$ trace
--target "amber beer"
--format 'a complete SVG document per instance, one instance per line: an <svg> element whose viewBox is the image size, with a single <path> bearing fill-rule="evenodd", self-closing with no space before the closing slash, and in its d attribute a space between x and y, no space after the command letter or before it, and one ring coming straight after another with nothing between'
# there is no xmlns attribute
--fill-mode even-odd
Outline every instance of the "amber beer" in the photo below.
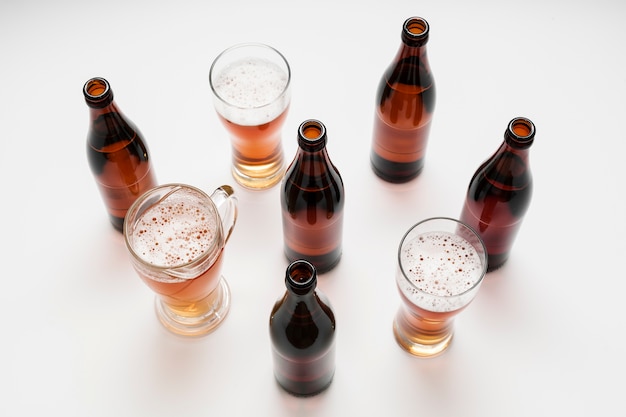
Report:
<svg viewBox="0 0 626 417"><path fill-rule="evenodd" d="M338 170L330 159L326 146L327 138L325 126L319 121L311 119L302 123L298 130L298 149L292 162L288 167L281 185L282 189L280 198L281 204L284 244L284 249L287 259L291 262L301 259L305 259L314 265L318 273L324 273L335 267L340 260L342 253L342 243L345 196L343 180Z"/></svg>
<svg viewBox="0 0 626 417"><path fill-rule="evenodd" d="M190 335L206 333L223 318L228 307L227 293L228 289L221 275L225 240L223 228L216 208L208 201L209 197L198 189L188 186L165 185L143 196L129 211L124 232L135 270L146 285L157 294L157 315L166 328L176 333Z"/></svg>
<svg viewBox="0 0 626 417"><path fill-rule="evenodd" d="M404 22L401 36L402 42L394 59L381 78L376 93L376 105L370 161L374 173L385 181L396 183L406 182L418 176L423 170L430 129L436 101L435 83L427 57L427 45L429 34L429 26L425 19L418 17L411 17Z"/></svg>
<svg viewBox="0 0 626 417"><path fill-rule="evenodd" d="M236 181L243 186L254 189L268 188L280 181L284 172L284 157L282 144L281 131L288 112L290 100L290 68L284 57L280 53L269 46L258 44L246 44L229 48L217 57L210 70L210 82L214 98L215 107L220 120L230 134L232 151L232 173Z"/></svg>
<svg viewBox="0 0 626 417"><path fill-rule="evenodd" d="M120 111L113 98L113 92L107 80L97 77L87 81L82 89L90 112L90 122L87 138L87 155L88 163L108 212L111 222L115 228L121 232L127 210L141 194L157 185L155 174L151 166L147 144L137 126Z"/></svg>
<svg viewBox="0 0 626 417"><path fill-rule="evenodd" d="M440 218L427 220L414 226L403 239L398 254L399 262L396 280L402 303L394 322L394 333L397 341L402 348L417 356L434 356L444 351L451 341L453 334L453 318L470 303L478 291L486 270L486 262L484 246L478 236L465 225L452 219Z"/></svg>
<svg viewBox="0 0 626 417"><path fill-rule="evenodd" d="M505 132L503 141L495 153L479 166L470 181L460 219L475 229L480 235L488 249L488 271L496 270L506 262L511 252L516 237L531 202L533 190L533 179L529 159L530 148L534 141L535 127L531 120L518 116L510 122Z"/></svg>
<svg viewBox="0 0 626 417"><path fill-rule="evenodd" d="M267 178L267 182L274 184L277 175L279 180L283 171L284 159L281 131L289 109L285 109L278 117L266 123L252 126L242 125L229 120L218 114L220 120L230 133L232 154L233 174L240 184L253 188L260 182L265 183L260 179Z"/></svg>

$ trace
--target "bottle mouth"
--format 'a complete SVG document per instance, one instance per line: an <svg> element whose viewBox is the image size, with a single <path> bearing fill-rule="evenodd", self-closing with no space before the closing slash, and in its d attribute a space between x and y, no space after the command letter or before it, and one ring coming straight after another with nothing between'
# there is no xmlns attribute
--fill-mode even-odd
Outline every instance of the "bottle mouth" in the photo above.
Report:
<svg viewBox="0 0 626 417"><path fill-rule="evenodd" d="M314 266L309 262L305 260L296 260L289 265L287 269L286 279L289 286L291 286L298 294L300 289L304 293L316 285L317 274Z"/></svg>
<svg viewBox="0 0 626 417"><path fill-rule="evenodd" d="M104 107L109 104L110 104L113 99L113 93L107 80L100 77L95 77L88 80L83 87L83 93L86 101L89 106L99 108Z"/></svg>
<svg viewBox="0 0 626 417"><path fill-rule="evenodd" d="M298 133L300 143L308 148L313 147L315 148L312 150L318 150L325 146L326 140L326 129L323 123L317 120L311 119L305 121L299 126Z"/></svg>
<svg viewBox="0 0 626 417"><path fill-rule="evenodd" d="M427 21L423 18L419 17L412 17L407 19L404 23L403 28L403 36L404 40L412 46L422 46L427 42L429 34L429 25Z"/></svg>
<svg viewBox="0 0 626 417"><path fill-rule="evenodd" d="M513 143L519 147L524 148L529 147L532 143L534 139L535 133L535 127L533 123L530 119L523 117L517 117L512 119L508 126L507 132L507 136L511 139Z"/></svg>

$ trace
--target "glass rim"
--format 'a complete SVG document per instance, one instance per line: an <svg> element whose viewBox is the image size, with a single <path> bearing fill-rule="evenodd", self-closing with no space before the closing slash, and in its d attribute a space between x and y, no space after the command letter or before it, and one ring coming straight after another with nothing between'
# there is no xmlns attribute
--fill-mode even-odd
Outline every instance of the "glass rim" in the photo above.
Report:
<svg viewBox="0 0 626 417"><path fill-rule="evenodd" d="M437 217L430 217L413 224L404 234L400 241L398 248L397 257L398 266L402 274L404 281L410 285L412 289L413 289L421 294L425 294L431 297L439 299L449 299L455 297L461 297L475 290L482 282L487 272L488 265L487 250L483 240L480 236L478 232L466 223L460 220L451 217L439 216ZM484 260L480 277L468 288L461 292L452 294L448 296L436 295L418 288L407 276L402 261L402 248L405 241L409 234L419 226L425 223L433 221L441 221L439 220L452 222L464 227L471 232L480 244L480 246L484 255ZM473 246L472 242L467 241Z"/></svg>
<svg viewBox="0 0 626 417"><path fill-rule="evenodd" d="M253 42L245 42L233 45L225 49L216 56L211 65L209 71L209 85L214 97L224 104L241 110L258 110L273 105L274 102L282 97L286 96L289 92L291 84L291 67L285 56L277 49L265 43ZM276 54L285 65L287 77L287 81L281 93L274 98L271 102L256 106L244 107L233 104L223 98L215 89L213 81L215 66L222 57L231 52L246 47L254 47L271 51Z"/></svg>
<svg viewBox="0 0 626 417"><path fill-rule="evenodd" d="M208 193L194 186L181 183L167 183L152 188L141 195L135 200L128 210L126 214L123 226L123 234L127 249L134 259L146 266L154 270L162 273L168 271L174 271L197 266L205 262L207 257L216 252L220 241L224 234L218 209ZM180 189L187 189L199 194L208 201L212 208L213 214L216 220L217 234L207 249L192 260L173 266L162 265L150 263L136 252L130 240L131 235L129 232L130 225L129 217L139 209L140 205L148 201L151 196L160 191L168 189L171 189L156 201L150 204L142 213L152 207L157 203L162 201ZM202 201L201 204L207 203L207 201ZM137 217L133 223L140 219Z"/></svg>

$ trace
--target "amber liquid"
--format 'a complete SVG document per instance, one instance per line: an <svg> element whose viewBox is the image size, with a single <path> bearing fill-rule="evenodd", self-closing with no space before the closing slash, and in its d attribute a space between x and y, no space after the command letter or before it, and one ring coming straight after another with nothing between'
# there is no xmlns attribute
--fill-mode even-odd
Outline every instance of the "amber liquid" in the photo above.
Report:
<svg viewBox="0 0 626 417"><path fill-rule="evenodd" d="M422 309L407 299L407 297L400 291L402 299L402 304L396 316L394 323L394 331L396 339L401 346L407 350L419 356L428 356L428 346L433 346L437 351L442 350L450 343L453 333L453 317L466 307L451 311L441 312L434 312ZM414 351L414 344L421 345L423 350L419 352Z"/></svg>
<svg viewBox="0 0 626 417"><path fill-rule="evenodd" d="M335 361L335 354L333 348L317 358L289 358L282 355L274 348L273 353L275 376L276 380L284 389L292 394L299 396L307 396L314 395L326 389L331 383L334 375Z"/></svg>
<svg viewBox="0 0 626 417"><path fill-rule="evenodd" d="M412 85L401 79L397 82L389 84L384 77L378 88L377 96L379 100L374 121L372 150L371 155L371 164L374 171L380 178L393 183L400 183L408 181L418 176L423 168L427 145L435 102L435 87L428 76L423 85ZM413 68L405 71L419 71L418 66L411 64L404 64Z"/></svg>
<svg viewBox="0 0 626 417"><path fill-rule="evenodd" d="M325 303L318 299L321 307L309 312L305 303L299 303L294 312L284 308L277 311L279 303L273 308L270 326L270 332L273 348L274 374L277 381L284 389L294 395L303 396L315 395L328 387L332 381L335 369L334 329L335 325L334 316Z"/></svg>
<svg viewBox="0 0 626 417"><path fill-rule="evenodd" d="M219 118L230 134L231 138L233 169L233 174L237 182L249 188L265 188L275 184L282 179L284 164L284 156L281 135L281 130L286 118L289 109L287 107L278 117L265 124L252 126L240 125L225 118L218 114Z"/></svg>
<svg viewBox="0 0 626 417"><path fill-rule="evenodd" d="M521 225L523 217L530 203L532 192L529 174L521 171L522 163L510 163L504 159L515 161L515 157L509 154L497 159L492 163L486 163L481 166L470 182L468 193L461 215L460 220L467 224L479 233L485 245L488 255L488 271L492 271L500 267L507 261L515 239ZM501 165L510 167L497 175L497 170L489 167L497 167ZM517 174L509 177L511 173Z"/></svg>
<svg viewBox="0 0 626 417"><path fill-rule="evenodd" d="M343 197L339 195L338 181L336 178L334 184L328 184L323 188L314 191L304 189L290 181L285 181L284 189L281 196L284 242L284 249L287 259L291 262L300 259L305 259L314 265L318 273L323 273L333 268L340 260L342 253ZM300 178L306 185L308 180Z"/></svg>
<svg viewBox="0 0 626 417"><path fill-rule="evenodd" d="M146 146L133 128L119 119L114 113L107 113L99 117L93 124L88 137L87 155L89 164L98 186L113 225L117 230L122 231L124 219L127 211L135 200L146 191L157 185L156 179L151 167ZM110 128L121 126L121 130L112 132ZM113 123L112 118L118 119Z"/></svg>
<svg viewBox="0 0 626 417"><path fill-rule="evenodd" d="M217 301L213 296L220 282L223 258L223 250L209 269L195 278L189 279L173 279L170 281L159 281L144 274L139 270L137 271L142 280L154 291L173 313L181 317L193 318L202 317L212 311Z"/></svg>

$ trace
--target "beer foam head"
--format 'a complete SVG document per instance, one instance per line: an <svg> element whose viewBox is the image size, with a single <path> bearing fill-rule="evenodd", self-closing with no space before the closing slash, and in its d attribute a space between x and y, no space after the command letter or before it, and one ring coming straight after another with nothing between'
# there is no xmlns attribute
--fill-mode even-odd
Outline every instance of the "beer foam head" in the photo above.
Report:
<svg viewBox="0 0 626 417"><path fill-rule="evenodd" d="M476 249L466 240L462 237L448 232L427 232L417 236L406 242L401 250L400 257L403 272L407 282L400 286L406 295L421 306L433 311L450 311L461 307L469 302L457 298L473 288L480 281L483 274L484 267Z"/></svg>
<svg viewBox="0 0 626 417"><path fill-rule="evenodd" d="M212 86L217 96L215 103L217 111L225 118L236 124L252 126L268 123L279 116L289 105L289 75L277 65L269 61L259 58L247 58L233 62L221 70L212 80Z"/></svg>
<svg viewBox="0 0 626 417"><path fill-rule="evenodd" d="M213 206L203 202L203 196L195 190L187 189L179 189L158 202L146 210L136 222L132 236L132 247L136 254L146 262L160 267L175 267L194 261L213 248L219 227L217 217Z"/></svg>

